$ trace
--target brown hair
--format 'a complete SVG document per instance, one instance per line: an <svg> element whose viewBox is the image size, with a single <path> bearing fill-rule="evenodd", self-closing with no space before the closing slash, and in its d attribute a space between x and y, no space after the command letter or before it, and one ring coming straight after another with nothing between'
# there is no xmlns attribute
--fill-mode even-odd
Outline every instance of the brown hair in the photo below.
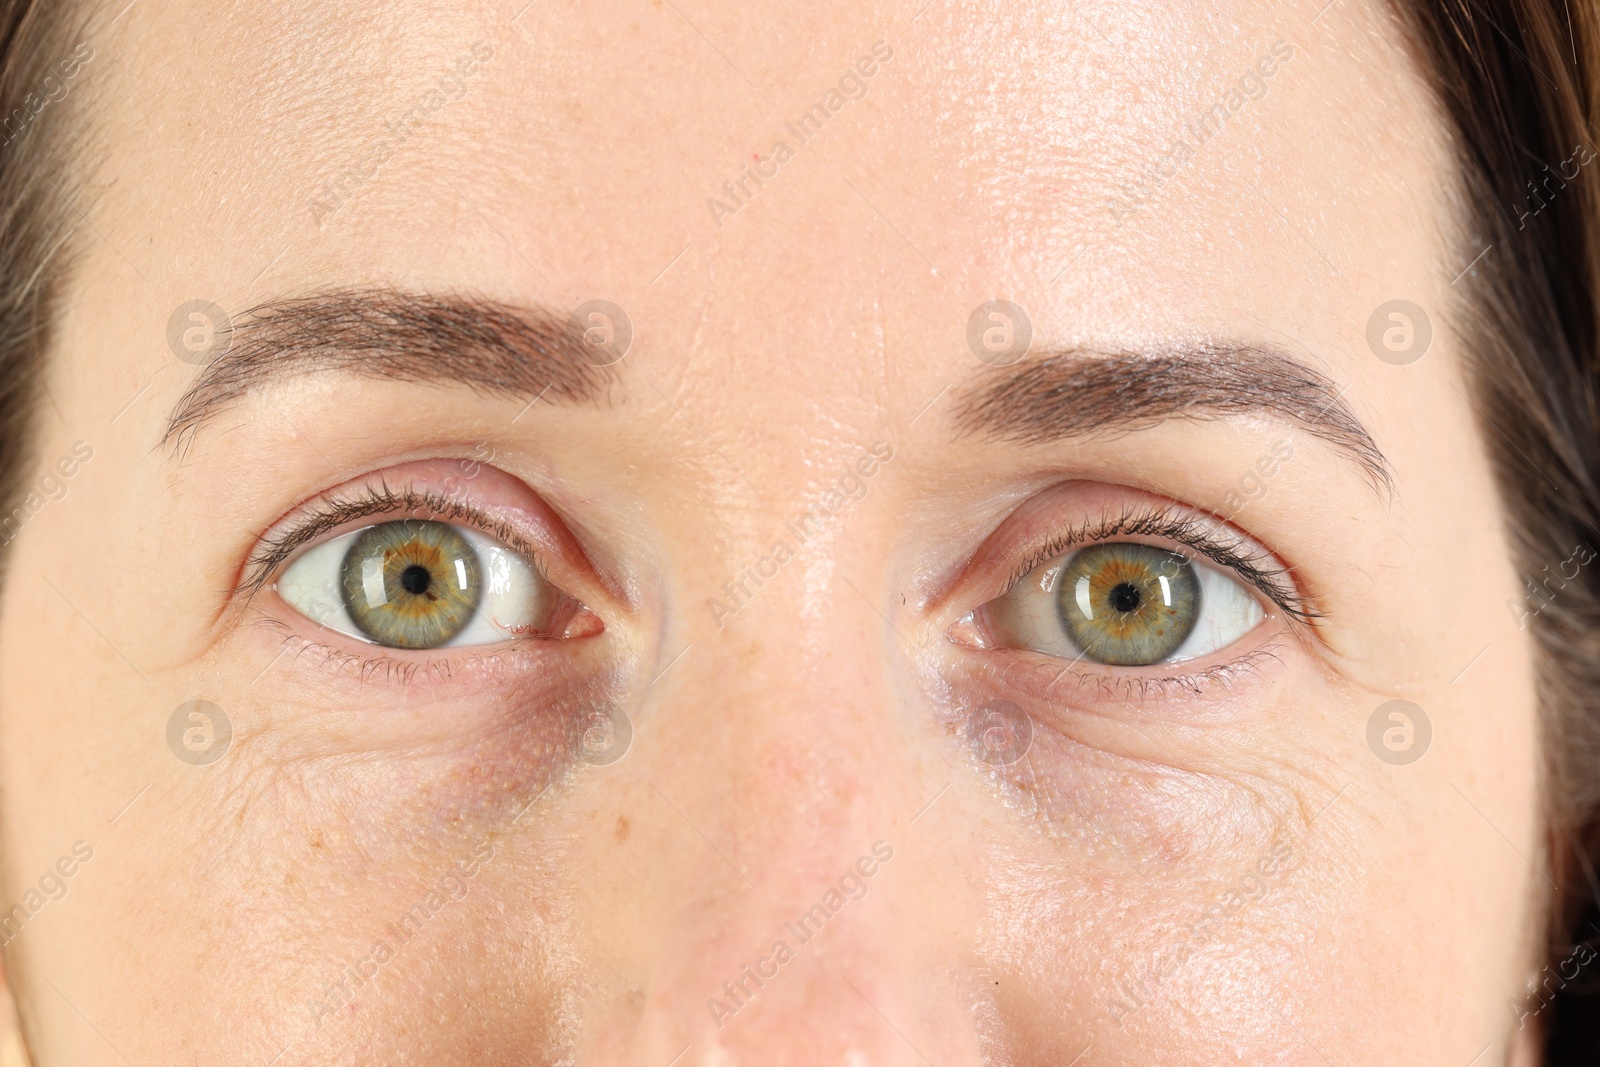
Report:
<svg viewBox="0 0 1600 1067"><path fill-rule="evenodd" d="M80 187L73 164L84 124L67 120L66 102L76 44L86 41L70 0L0 0L0 569L9 554L3 550L27 514L16 515L29 467L36 461L33 432L42 400L46 353L50 348L59 297L68 278L70 242L82 217L71 202ZM13 1005L0 1005L0 1038L19 1022L25 1035L28 1019L7 1018ZM7 950L5 983L15 989L15 961ZM0 1056L14 1051L9 1043Z"/></svg>
<svg viewBox="0 0 1600 1067"><path fill-rule="evenodd" d="M1582 980L1558 967L1574 951L1577 932L1600 941L1600 926L1589 928L1600 889L1591 859L1600 843L1600 566L1581 566L1571 575L1569 560L1593 560L1600 538L1600 421L1596 305L1600 276L1595 224L1600 206L1600 150L1593 124L1600 27L1590 6L1550 0L1402 0L1395 8L1425 82L1435 95L1460 165L1456 185L1461 200L1455 306L1443 310L1464 345L1473 402L1500 492L1515 564L1528 586L1529 610L1514 611L1535 642L1543 746L1547 865L1558 890L1549 893L1549 965L1529 994L1551 1034L1551 1064L1576 1052L1575 1035L1597 1006L1581 999Z"/></svg>
<svg viewBox="0 0 1600 1067"><path fill-rule="evenodd" d="M69 244L82 216L71 202L78 189L73 166L82 125L63 121L72 75L66 74L79 36L69 0L0 0L0 525L13 515L29 465L33 462L34 425L58 299L65 282Z"/></svg>

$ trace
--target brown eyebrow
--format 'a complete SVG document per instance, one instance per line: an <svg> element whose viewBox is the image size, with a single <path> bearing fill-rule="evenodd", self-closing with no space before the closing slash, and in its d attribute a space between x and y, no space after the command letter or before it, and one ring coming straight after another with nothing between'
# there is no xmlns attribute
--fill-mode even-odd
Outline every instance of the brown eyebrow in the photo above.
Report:
<svg viewBox="0 0 1600 1067"><path fill-rule="evenodd" d="M540 308L519 308L487 300L373 288L336 291L263 303L239 315L231 326L227 350L206 365L171 413L161 444L189 439L208 418L255 389L286 376L325 371L346 371L373 378L422 383L458 383L490 395L574 403L592 402L603 394L612 373L591 360L579 326L566 315Z"/></svg>
<svg viewBox="0 0 1600 1067"><path fill-rule="evenodd" d="M967 389L957 404L956 423L962 432L1027 445L1045 444L1062 438L1141 429L1173 417L1197 420L1217 420L1239 415L1264 414L1291 421L1349 456L1378 491L1391 493L1394 479L1387 459L1347 405L1331 379L1297 359L1256 345L1204 345L1152 351L1059 350L986 375Z"/></svg>

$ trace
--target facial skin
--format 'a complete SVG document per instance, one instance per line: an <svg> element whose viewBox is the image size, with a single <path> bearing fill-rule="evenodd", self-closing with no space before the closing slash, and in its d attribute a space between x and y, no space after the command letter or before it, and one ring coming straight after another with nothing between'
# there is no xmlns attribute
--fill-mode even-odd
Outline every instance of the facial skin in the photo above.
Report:
<svg viewBox="0 0 1600 1067"><path fill-rule="evenodd" d="M1384 13L1365 6L954 5L594 4L213 5L184 1L99 13L72 118L94 129L82 243L47 381L37 456L49 464L83 441L93 454L15 537L0 608L0 747L6 902L20 902L78 841L93 853L6 946L38 1064L1323 1064L1504 1062L1540 1021L1521 997L1535 963L1543 871L1530 647L1506 601L1521 600L1447 308L1462 268L1442 132ZM581 610L571 635L422 651L380 649L296 615L267 578L247 597L248 563L310 507L382 483L492 511ZM1256 591L1265 620L1229 646L1177 665L1111 666L998 644L985 610L1053 539L1112 516L1159 514L1203 522L1259 547L1316 619L1303 624ZM205 370L174 355L167 320L187 300L213 300L242 323L257 306L354 292L386 308L464 299L560 318L591 298L624 307L634 336L623 360L539 399L537 366L502 391L380 376L327 321L299 333L281 366L173 441L167 420ZM1239 400L1104 428L1134 392L1017 387L1084 433L1022 441L1005 407L978 429L985 392L1050 359L1150 359L1199 346L1221 351L1200 379L1275 352L1333 383L1326 404L1254 411L1257 384L1221 390ZM973 309L1000 296L1027 311L1033 351L1008 368L980 361L966 339ZM1400 297L1429 312L1432 346L1409 366L1380 361L1366 339L1372 310ZM1368 746L1368 719L1395 698L1423 708L1433 735L1423 759L1397 766ZM214 763L179 759L166 731L176 708L200 699L224 710L232 733ZM1012 764L976 758L996 700L1031 723L1031 746ZM1174 137L1246 76L1237 110L1185 160L1161 162ZM1387 486L1316 423L1348 413L1382 453ZM574 759L584 734L622 715L632 743L614 763ZM788 127L836 88L844 98L804 144ZM804 941L790 926L820 902L828 921ZM786 524L826 508L801 545ZM746 165L772 176L730 197ZM873 74L843 78L880 41ZM404 137L384 125L420 107Z"/></svg>

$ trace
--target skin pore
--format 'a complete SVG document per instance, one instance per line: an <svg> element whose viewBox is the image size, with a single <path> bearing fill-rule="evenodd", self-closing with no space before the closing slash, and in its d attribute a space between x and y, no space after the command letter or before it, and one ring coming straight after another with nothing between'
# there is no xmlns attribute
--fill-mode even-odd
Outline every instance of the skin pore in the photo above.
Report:
<svg viewBox="0 0 1600 1067"><path fill-rule="evenodd" d="M15 536L0 607L0 790L8 908L79 842L93 853L6 946L38 1063L1118 1064L1503 1062L1532 1048L1522 985L1536 967L1542 876L1531 652L1506 602L1520 596L1446 308L1468 259L1454 243L1453 161L1386 13L1372 5L916 4L228 4L175 0L90 19L96 62L62 115L87 125L83 228L42 400L39 463L92 448L72 479ZM281 595L283 567L341 532L411 516L475 529L536 561L549 609L500 645L386 650L316 624ZM1007 644L992 605L1037 567L1097 538L1173 548L1196 535L1257 568L1258 626L1179 664L1117 667ZM624 308L632 339L621 361L593 367L566 351L565 316L593 299ZM1432 346L1406 366L1379 359L1367 338L1373 309L1402 298L1431 315ZM1368 747L1368 720L1396 698L1423 708L1432 729L1425 757L1401 766ZM173 310L199 299L235 317L229 350L203 368L172 337ZM1011 366L968 338L974 310L996 298L1025 309L1033 347ZM226 714L226 748L210 763L168 736L174 712L195 700ZM976 743L997 716L1029 739L1009 762ZM173 436L171 418L200 395L217 401ZM1220 99L1227 117L1202 140L1187 131ZM1092 390L1088 378L1119 360L1119 388Z"/></svg>

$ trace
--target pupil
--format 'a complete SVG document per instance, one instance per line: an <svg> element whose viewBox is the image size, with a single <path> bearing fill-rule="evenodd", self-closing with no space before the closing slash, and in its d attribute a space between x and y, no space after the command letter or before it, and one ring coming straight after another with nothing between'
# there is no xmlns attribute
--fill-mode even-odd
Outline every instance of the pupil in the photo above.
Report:
<svg viewBox="0 0 1600 1067"><path fill-rule="evenodd" d="M431 575L427 568L421 565L414 564L407 567L400 576L400 584L405 591L413 595L422 595L427 591L431 583Z"/></svg>
<svg viewBox="0 0 1600 1067"><path fill-rule="evenodd" d="M1139 608L1142 598L1139 589L1131 583L1123 582L1113 587L1108 596L1109 603L1114 610L1123 613L1131 613Z"/></svg>

